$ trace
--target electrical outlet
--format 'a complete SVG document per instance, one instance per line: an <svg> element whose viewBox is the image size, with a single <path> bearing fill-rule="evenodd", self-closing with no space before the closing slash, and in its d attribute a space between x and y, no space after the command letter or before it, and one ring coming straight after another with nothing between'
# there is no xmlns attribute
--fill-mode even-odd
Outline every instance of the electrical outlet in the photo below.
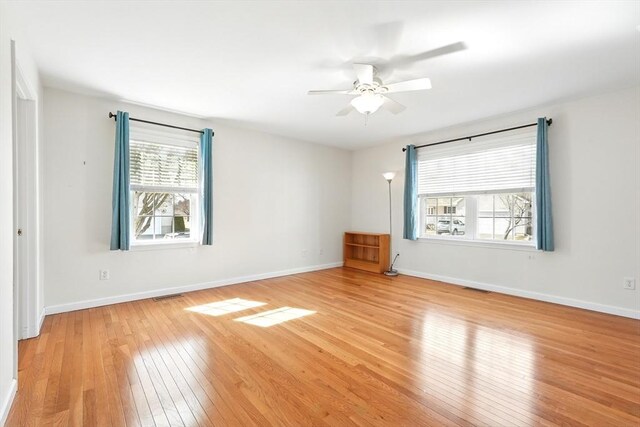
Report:
<svg viewBox="0 0 640 427"><path fill-rule="evenodd" d="M307 257L308 251L307 249L303 249L301 252L302 257L305 258Z"/></svg>
<svg viewBox="0 0 640 427"><path fill-rule="evenodd" d="M110 278L110 274L109 270L100 270L99 275L99 279L102 280L109 280Z"/></svg>
<svg viewBox="0 0 640 427"><path fill-rule="evenodd" d="M320 248L319 251L319 255L323 255L323 248Z"/></svg>
<svg viewBox="0 0 640 427"><path fill-rule="evenodd" d="M623 280L623 288L629 290L635 290L636 286L635 282L635 278L629 277L625 277Z"/></svg>

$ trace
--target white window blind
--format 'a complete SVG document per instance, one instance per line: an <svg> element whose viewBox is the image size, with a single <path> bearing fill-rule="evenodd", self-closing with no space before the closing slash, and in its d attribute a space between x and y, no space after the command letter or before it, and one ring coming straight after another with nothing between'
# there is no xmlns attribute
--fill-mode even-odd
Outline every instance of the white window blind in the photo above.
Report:
<svg viewBox="0 0 640 427"><path fill-rule="evenodd" d="M418 151L418 195L431 195L480 194L490 192L533 191L535 183L536 131L528 131L459 142L424 148Z"/></svg>
<svg viewBox="0 0 640 427"><path fill-rule="evenodd" d="M197 192L198 184L198 150L197 145L176 145L164 144L142 141L130 140L130 183L132 190L139 190L165 192L174 191Z"/></svg>

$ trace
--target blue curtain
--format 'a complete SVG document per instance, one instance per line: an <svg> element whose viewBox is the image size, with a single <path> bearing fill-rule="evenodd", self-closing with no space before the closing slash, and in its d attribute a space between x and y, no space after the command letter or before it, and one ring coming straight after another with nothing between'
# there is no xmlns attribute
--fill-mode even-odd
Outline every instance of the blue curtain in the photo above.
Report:
<svg viewBox="0 0 640 427"><path fill-rule="evenodd" d="M201 218L202 234L201 245L213 245L213 182L212 147L213 129L205 128L201 137L200 157L202 186L202 199Z"/></svg>
<svg viewBox="0 0 640 427"><path fill-rule="evenodd" d="M129 250L130 246L130 181L129 170L130 166L129 151L129 114L118 110L116 118L116 130L113 183L112 204L112 224L110 250Z"/></svg>
<svg viewBox="0 0 640 427"><path fill-rule="evenodd" d="M537 215L537 248L544 251L554 251L554 241L552 217L552 208L550 184L550 176L548 154L548 123L546 118L538 118L537 131L536 164L536 193Z"/></svg>
<svg viewBox="0 0 640 427"><path fill-rule="evenodd" d="M417 159L415 145L407 145L406 150L405 181L404 194L404 231L403 235L404 239L417 240L418 236L418 227L416 222L418 205L417 188Z"/></svg>

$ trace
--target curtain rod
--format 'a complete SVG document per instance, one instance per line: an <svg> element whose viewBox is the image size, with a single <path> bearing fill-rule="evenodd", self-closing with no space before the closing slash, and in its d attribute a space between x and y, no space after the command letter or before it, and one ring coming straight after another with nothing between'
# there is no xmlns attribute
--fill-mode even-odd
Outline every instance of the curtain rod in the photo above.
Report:
<svg viewBox="0 0 640 427"><path fill-rule="evenodd" d="M469 140L470 141L474 138L499 133L530 127L537 126L537 123L528 124L499 130L459 138L442 141L437 142L418 146L414 147L417 149L426 147L433 146L454 142L465 140ZM547 120L547 123L550 127L553 121L551 118ZM404 153L406 151L406 147L401 149Z"/></svg>
<svg viewBox="0 0 640 427"><path fill-rule="evenodd" d="M129 120L134 121L150 124L166 127L171 128L183 130L197 133L202 134L205 132L201 130L191 129L162 123L144 120L130 117ZM114 118L114 120L118 120L116 118L117 116L111 112L109 112L109 118ZM212 134L213 136L213 131Z"/></svg>

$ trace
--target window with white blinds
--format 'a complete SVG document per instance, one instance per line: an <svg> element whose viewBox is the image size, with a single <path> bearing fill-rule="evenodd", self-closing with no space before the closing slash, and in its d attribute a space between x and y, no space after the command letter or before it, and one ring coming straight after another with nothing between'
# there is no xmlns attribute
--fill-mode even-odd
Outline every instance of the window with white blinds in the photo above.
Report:
<svg viewBox="0 0 640 427"><path fill-rule="evenodd" d="M161 191L179 191L195 193L198 188L198 149L196 144L190 145L176 145L130 140L130 184L132 190Z"/></svg>
<svg viewBox="0 0 640 427"><path fill-rule="evenodd" d="M418 153L418 194L422 196L454 195L528 191L533 191L535 186L536 131L528 131L455 143L421 149Z"/></svg>
<svg viewBox="0 0 640 427"><path fill-rule="evenodd" d="M130 197L132 245L161 245L198 242L200 235L200 200L201 184L199 178L199 141L193 135L161 129L152 129L142 126L132 126L129 147L130 161Z"/></svg>

